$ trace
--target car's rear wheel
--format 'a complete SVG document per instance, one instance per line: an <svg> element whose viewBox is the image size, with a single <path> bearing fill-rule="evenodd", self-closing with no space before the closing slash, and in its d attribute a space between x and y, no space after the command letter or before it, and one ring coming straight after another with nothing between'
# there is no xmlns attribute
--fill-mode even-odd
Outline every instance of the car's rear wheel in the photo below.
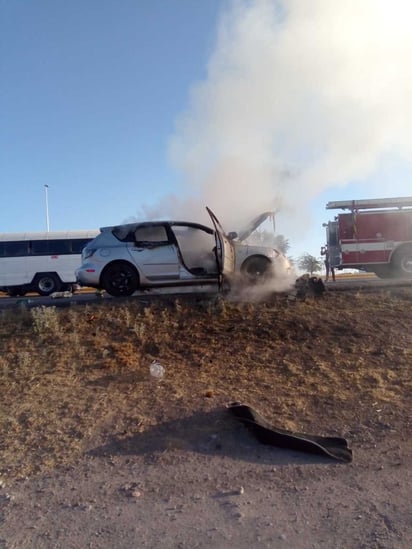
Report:
<svg viewBox="0 0 412 549"><path fill-rule="evenodd" d="M101 277L102 286L107 292L109 294L116 297L123 296L130 296L138 289L139 281L139 277L135 268L130 264L126 262L115 262L108 265L104 270Z"/></svg>
<svg viewBox="0 0 412 549"><path fill-rule="evenodd" d="M57 275L53 273L44 273L36 275L33 285L36 292L43 296L48 296L55 292L60 291L61 284L59 279Z"/></svg>
<svg viewBox="0 0 412 549"><path fill-rule="evenodd" d="M270 270L270 262L267 258L260 256L255 256L247 259L243 264L241 269L242 273L249 283L253 283L252 284L264 282L266 280Z"/></svg>

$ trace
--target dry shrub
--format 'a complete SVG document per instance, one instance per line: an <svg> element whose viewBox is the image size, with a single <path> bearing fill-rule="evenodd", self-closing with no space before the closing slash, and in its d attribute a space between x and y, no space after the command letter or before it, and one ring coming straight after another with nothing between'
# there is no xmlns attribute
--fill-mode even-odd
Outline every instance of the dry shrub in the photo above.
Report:
<svg viewBox="0 0 412 549"><path fill-rule="evenodd" d="M60 333L61 329L59 321L59 315L56 307L51 307L42 306L31 309L30 311L32 318L34 331L40 335L56 335Z"/></svg>

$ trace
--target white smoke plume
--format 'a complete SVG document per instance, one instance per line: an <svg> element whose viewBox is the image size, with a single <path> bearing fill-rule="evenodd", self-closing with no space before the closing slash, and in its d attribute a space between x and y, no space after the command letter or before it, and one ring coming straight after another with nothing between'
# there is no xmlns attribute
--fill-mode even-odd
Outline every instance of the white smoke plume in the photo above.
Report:
<svg viewBox="0 0 412 549"><path fill-rule="evenodd" d="M178 119L175 134L170 141L170 156L182 179L182 192L173 198L167 196L155 212L186 219L203 217L204 205L209 205L229 229L237 229L241 223L264 210L276 208L282 217L291 219L290 227L299 223L308 201L327 188L344 185L352 179L361 180L371 174L383 156L395 153L410 165L412 152L411 111L412 83L412 3L408 0L251 0L238 0L228 4L220 19L215 47L208 64L207 78L192 87L188 108Z"/></svg>

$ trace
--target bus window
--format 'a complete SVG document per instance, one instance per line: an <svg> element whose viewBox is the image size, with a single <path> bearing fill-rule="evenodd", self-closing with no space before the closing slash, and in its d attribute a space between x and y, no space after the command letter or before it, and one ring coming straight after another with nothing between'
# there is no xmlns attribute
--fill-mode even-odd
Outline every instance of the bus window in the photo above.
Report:
<svg viewBox="0 0 412 549"><path fill-rule="evenodd" d="M85 246L89 243L91 239L75 239L71 240L71 252L75 254L80 254Z"/></svg>
<svg viewBox="0 0 412 549"><path fill-rule="evenodd" d="M70 240L66 239L60 239L56 240L35 240L31 241L31 255L65 255L71 253L70 246Z"/></svg>
<svg viewBox="0 0 412 549"><path fill-rule="evenodd" d="M63 239L61 240L54 240L49 242L51 242L51 246L50 250L53 255L64 255L72 253L70 243L71 245L71 241L67 239Z"/></svg>
<svg viewBox="0 0 412 549"><path fill-rule="evenodd" d="M9 241L0 243L0 257L20 257L28 255L28 241Z"/></svg>

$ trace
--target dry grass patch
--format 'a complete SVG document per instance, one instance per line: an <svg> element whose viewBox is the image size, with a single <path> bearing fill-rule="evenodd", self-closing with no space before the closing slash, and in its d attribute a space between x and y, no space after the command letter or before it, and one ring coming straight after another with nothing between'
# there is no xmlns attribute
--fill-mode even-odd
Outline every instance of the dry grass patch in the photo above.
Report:
<svg viewBox="0 0 412 549"><path fill-rule="evenodd" d="M412 336L412 289L397 292L361 293L328 293L323 300L289 303L280 296L256 305L215 300L163 300L145 305L134 299L127 301L104 301L92 306L59 309L55 307L2 311L0 318L0 386L2 397L0 408L0 471L3 477L12 478L28 475L63 464L69 464L113 435L127 437L159 423L190 415L197 410L208 410L234 400L243 401L263 411L278 424L286 428L342 434L373 424L376 438L381 434L375 409L384 410L385 420L395 429L405 429L409 407ZM150 377L149 366L155 358L166 368L165 378L159 382Z"/></svg>

